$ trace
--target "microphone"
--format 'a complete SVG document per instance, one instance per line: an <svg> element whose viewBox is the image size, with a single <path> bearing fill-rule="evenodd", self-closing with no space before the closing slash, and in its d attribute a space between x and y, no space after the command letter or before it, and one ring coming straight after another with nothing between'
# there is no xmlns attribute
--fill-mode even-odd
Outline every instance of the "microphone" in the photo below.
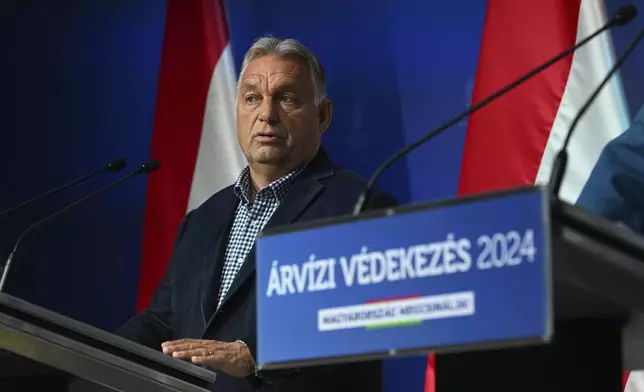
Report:
<svg viewBox="0 0 644 392"><path fill-rule="evenodd" d="M479 102L453 118L436 129L424 135L423 137L401 149L392 155L376 170L366 185L364 190L360 195L354 207L353 216L359 215L362 211L365 203L369 197L370 192L376 182L384 172L388 168L399 159L423 144L459 122L468 116L484 107L569 55L590 41L603 32L613 27L623 25L631 21L637 14L636 8L632 5L627 5L618 9L611 19L602 27L572 47L564 51L542 64L533 69L514 81Z"/></svg>
<svg viewBox="0 0 644 392"><path fill-rule="evenodd" d="M78 200L58 211L32 224L21 233L6 261L0 280L0 292L2 292L7 279L9 270L13 259L19 245L26 235L39 226L81 204L105 192L138 175L151 173L160 167L160 162L157 160L152 160L143 164L135 171L108 185Z"/></svg>
<svg viewBox="0 0 644 392"><path fill-rule="evenodd" d="M641 29L625 51L618 59L602 81L586 101L577 114L568 130L567 134L561 149L555 157L553 165L552 172L549 183L549 191L553 201L557 200L563 180L568 161L568 154L567 149L573 133L581 118L586 112L613 75L617 72L626 59L634 50L644 36L644 29Z"/></svg>
<svg viewBox="0 0 644 392"><path fill-rule="evenodd" d="M124 158L119 158L112 161L102 168L86 175L76 180L37 196L16 205L1 212L0 211L0 216L6 214L25 206L33 203L41 199L64 190L100 174L107 172L117 172L125 168L126 162Z"/></svg>

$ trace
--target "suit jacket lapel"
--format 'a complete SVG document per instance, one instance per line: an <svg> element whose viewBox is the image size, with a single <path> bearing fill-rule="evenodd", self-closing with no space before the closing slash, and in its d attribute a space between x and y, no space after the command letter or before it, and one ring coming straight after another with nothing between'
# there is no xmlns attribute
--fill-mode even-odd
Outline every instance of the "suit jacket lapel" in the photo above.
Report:
<svg viewBox="0 0 644 392"><path fill-rule="evenodd" d="M269 221L264 228L264 230L292 223L301 215L323 189L323 185L318 181L333 174L333 167L325 151L321 149L316 157L310 164L308 168L304 170L292 185L289 191ZM226 301L234 294L252 274L255 269L255 244L252 248L236 276L222 303L222 308Z"/></svg>
<svg viewBox="0 0 644 392"><path fill-rule="evenodd" d="M201 276L200 280L201 307L204 325L208 323L217 308L217 301L220 288L222 269L223 271L224 258L228 237L234 219L234 215L239 200L231 189L222 202L222 207L217 209L217 214L211 218L213 222L221 221L220 225L213 224L205 235L206 244L203 248L204 250L201 256ZM222 222L221 218L226 216L230 217Z"/></svg>

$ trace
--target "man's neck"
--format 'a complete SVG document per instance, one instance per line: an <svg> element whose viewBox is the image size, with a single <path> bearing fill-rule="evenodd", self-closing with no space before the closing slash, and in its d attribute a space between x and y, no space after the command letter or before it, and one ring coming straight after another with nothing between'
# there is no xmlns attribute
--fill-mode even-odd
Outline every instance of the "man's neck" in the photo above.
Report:
<svg viewBox="0 0 644 392"><path fill-rule="evenodd" d="M284 165L285 166L280 166L260 164L249 165L251 180L255 193L267 187L273 182L286 175L295 169L295 167Z"/></svg>

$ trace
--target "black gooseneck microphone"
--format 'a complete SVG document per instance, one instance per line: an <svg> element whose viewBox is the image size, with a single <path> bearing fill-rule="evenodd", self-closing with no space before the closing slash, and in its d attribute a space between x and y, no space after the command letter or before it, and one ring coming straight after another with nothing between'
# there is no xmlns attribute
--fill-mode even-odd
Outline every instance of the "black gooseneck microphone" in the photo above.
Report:
<svg viewBox="0 0 644 392"><path fill-rule="evenodd" d="M17 240L5 263L0 280L0 293L4 289L13 258L21 242L28 233L52 219L89 200L107 191L140 174L147 174L157 170L160 166L160 162L156 160L152 160L143 164L135 171L108 185L78 200L58 211L32 224L24 230Z"/></svg>
<svg viewBox="0 0 644 392"><path fill-rule="evenodd" d="M102 168L91 173L87 174L80 178L56 188L50 190L42 194L20 203L1 212L0 211L0 216L4 215L51 195L62 191L87 180L93 177L106 172L117 172L126 167L126 162L124 158L119 158L112 161Z"/></svg>
<svg viewBox="0 0 644 392"><path fill-rule="evenodd" d="M567 148L571 139L572 134L581 118L586 113L601 91L609 81L613 75L617 72L626 59L634 50L644 36L644 29L641 29L625 51L618 59L598 86L586 101L577 114L567 132L563 145L555 157L553 164L551 175L548 185L551 198L551 202L559 199L559 194L568 162L568 155Z"/></svg>
<svg viewBox="0 0 644 392"><path fill-rule="evenodd" d="M627 5L619 8L610 20L602 27L572 47L566 50L530 71L514 81L479 102L453 118L436 129L424 135L423 137L401 149L387 159L374 173L365 187L365 189L360 195L354 207L353 216L361 214L366 201L368 206L371 198L370 195L371 190L383 172L399 159L426 142L459 122L466 117L482 108L525 82L551 66L569 55L590 41L603 32L613 27L623 25L631 21L637 14L636 8L632 5Z"/></svg>

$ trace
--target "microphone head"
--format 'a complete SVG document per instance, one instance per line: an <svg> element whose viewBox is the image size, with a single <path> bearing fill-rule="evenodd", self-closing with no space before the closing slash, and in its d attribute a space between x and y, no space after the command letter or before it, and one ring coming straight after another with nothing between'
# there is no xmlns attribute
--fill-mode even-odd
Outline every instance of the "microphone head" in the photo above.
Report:
<svg viewBox="0 0 644 392"><path fill-rule="evenodd" d="M616 11L611 20L611 24L619 26L627 24L629 22L637 16L637 10L635 6L630 4L621 7Z"/></svg>
<svg viewBox="0 0 644 392"><path fill-rule="evenodd" d="M114 160L107 165L105 169L107 171L113 172L117 172L121 170L126 167L126 160L123 158L119 158Z"/></svg>
<svg viewBox="0 0 644 392"><path fill-rule="evenodd" d="M160 162L157 160L151 160L141 165L139 172L147 174L157 170L160 166Z"/></svg>

